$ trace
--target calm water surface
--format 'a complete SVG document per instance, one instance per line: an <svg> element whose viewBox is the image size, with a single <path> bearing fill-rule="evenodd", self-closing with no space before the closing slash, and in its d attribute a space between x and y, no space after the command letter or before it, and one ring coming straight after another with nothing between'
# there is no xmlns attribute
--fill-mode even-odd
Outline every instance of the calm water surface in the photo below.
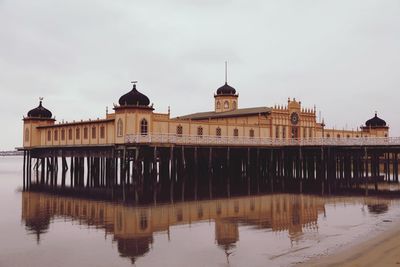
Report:
<svg viewBox="0 0 400 267"><path fill-rule="evenodd" d="M316 196L281 194L239 197L224 199L184 202L135 207L108 202L104 202L30 192L20 192L22 169L22 158L16 157L0 158L0 206L2 211L0 221L0 266L289 266L316 256L327 254L350 243L378 234L400 218L400 201L373 198L351 197L340 197L322 198Z"/></svg>

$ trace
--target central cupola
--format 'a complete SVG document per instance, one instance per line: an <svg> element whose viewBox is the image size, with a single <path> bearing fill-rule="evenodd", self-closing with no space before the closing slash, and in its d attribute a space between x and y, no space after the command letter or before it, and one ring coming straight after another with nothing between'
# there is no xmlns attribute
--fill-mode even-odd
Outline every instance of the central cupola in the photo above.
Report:
<svg viewBox="0 0 400 267"><path fill-rule="evenodd" d="M149 98L145 95L139 92L136 88L136 82L131 82L133 83L133 87L131 91L127 93L120 97L119 101L119 105L122 106L137 106L148 107L150 103L150 102Z"/></svg>
<svg viewBox="0 0 400 267"><path fill-rule="evenodd" d="M225 62L225 84L217 89L216 94L214 94L215 104L215 112L223 112L236 110L238 106L238 94L236 94L236 89L229 85L228 86L227 79L227 62Z"/></svg>

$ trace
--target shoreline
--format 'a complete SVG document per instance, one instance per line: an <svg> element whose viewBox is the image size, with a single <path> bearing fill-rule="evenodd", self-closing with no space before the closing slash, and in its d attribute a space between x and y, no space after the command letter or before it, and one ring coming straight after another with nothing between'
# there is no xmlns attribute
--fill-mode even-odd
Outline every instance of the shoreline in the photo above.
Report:
<svg viewBox="0 0 400 267"><path fill-rule="evenodd" d="M387 228L381 232L371 236L347 245L330 254L321 256L317 256L303 262L293 265L297 267L334 267L339 266L350 267L363 266L361 267L372 266L400 266L400 233L399 220L392 220Z"/></svg>

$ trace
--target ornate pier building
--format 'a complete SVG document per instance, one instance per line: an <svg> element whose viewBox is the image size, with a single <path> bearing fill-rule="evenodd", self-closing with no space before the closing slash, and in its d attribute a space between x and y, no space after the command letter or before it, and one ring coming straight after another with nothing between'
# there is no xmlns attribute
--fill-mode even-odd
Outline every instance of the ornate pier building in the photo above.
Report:
<svg viewBox="0 0 400 267"><path fill-rule="evenodd" d="M320 138L329 139L336 139L378 137L388 137L389 129L385 121L379 118L377 114L358 130L326 129L323 122L318 122L315 108L303 107L301 102L294 99L288 99L287 104L273 107L266 106L246 108L239 108L239 93L232 87L226 83L217 89L214 95L215 107L213 111L202 112L171 118L170 113L160 113L156 112L148 97L137 90L135 83L133 89L119 98L118 105L114 105L114 113L106 114L105 118L84 121L80 120L69 122L56 123L50 111L43 107L42 101L24 117L24 135L23 146L26 148L64 146L76 146L113 145L131 143L153 143L220 144L243 145L254 144L269 145L295 144Z"/></svg>
<svg viewBox="0 0 400 267"><path fill-rule="evenodd" d="M317 190L322 193L343 189L359 189L359 185L363 183L367 195L369 182L374 182L377 191L379 181L398 181L400 138L389 137L389 126L376 115L357 130L327 129L323 121L317 121L316 109L304 107L300 101L289 98L286 105L270 107L266 106L246 108L239 108L239 95L235 89L226 83L214 92L214 110L174 117L167 113L156 112L148 97L139 91L134 83L131 90L119 98L118 104L114 104L114 111L99 119L56 123L52 113L43 106L42 101L23 118L23 146L20 150L24 151L24 188L36 187L58 190L65 187L93 192L102 192L109 197L136 201L156 201L157 197L168 195L172 201L178 197L197 199L198 194L206 192L209 197L222 192L228 197L246 187L247 192L300 192ZM57 174L60 168L61 182Z"/></svg>

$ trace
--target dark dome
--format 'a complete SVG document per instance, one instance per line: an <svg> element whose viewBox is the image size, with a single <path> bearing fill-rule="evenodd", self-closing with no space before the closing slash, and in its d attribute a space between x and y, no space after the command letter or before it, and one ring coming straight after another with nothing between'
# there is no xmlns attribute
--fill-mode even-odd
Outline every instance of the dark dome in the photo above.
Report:
<svg viewBox="0 0 400 267"><path fill-rule="evenodd" d="M42 100L40 100L39 106L29 111L27 115L31 118L50 118L52 117L52 113L47 109L42 106Z"/></svg>
<svg viewBox="0 0 400 267"><path fill-rule="evenodd" d="M217 90L217 95L234 95L236 94L236 90L233 87L229 86L225 81L225 84L219 88Z"/></svg>
<svg viewBox="0 0 400 267"><path fill-rule="evenodd" d="M386 122L382 119L377 116L377 113L374 114L376 115L372 118L366 121L366 123L365 123L367 127L384 127L386 126Z"/></svg>
<svg viewBox="0 0 400 267"><path fill-rule="evenodd" d="M126 94L120 97L119 102L120 106L127 105L146 106L147 106L151 103L150 102L149 98L145 95L136 90L136 85L134 84L132 90Z"/></svg>

